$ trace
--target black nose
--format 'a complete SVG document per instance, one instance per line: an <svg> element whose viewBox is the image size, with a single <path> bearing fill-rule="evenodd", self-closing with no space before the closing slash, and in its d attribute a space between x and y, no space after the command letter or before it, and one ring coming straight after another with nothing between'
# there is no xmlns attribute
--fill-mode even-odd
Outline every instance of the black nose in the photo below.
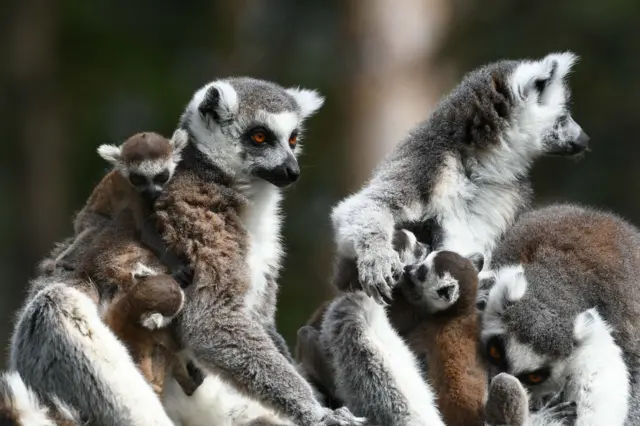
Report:
<svg viewBox="0 0 640 426"><path fill-rule="evenodd" d="M574 142L573 140L570 144L570 149L572 154L577 154L587 150L590 139L588 135L583 131L581 129L581 132Z"/></svg>
<svg viewBox="0 0 640 426"><path fill-rule="evenodd" d="M158 191L154 188L146 188L146 189L142 191L142 196L146 199L150 201L155 201L158 197L160 195L160 191Z"/></svg>
<svg viewBox="0 0 640 426"><path fill-rule="evenodd" d="M297 164L293 164L286 167L286 174L288 178L288 180L292 183L297 181L300 175L300 170L298 164L296 163Z"/></svg>
<svg viewBox="0 0 640 426"><path fill-rule="evenodd" d="M437 292L438 296L442 298L442 299L446 301L450 301L452 297L454 290L454 286L448 286L438 289Z"/></svg>
<svg viewBox="0 0 640 426"><path fill-rule="evenodd" d="M415 275L416 279L421 282L425 280L427 275L427 269L426 265L422 264L417 268Z"/></svg>

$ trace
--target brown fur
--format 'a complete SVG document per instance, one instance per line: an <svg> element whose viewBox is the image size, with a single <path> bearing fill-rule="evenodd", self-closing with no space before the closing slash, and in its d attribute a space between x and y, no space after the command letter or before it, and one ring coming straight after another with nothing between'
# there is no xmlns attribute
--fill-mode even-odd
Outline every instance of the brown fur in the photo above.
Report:
<svg viewBox="0 0 640 426"><path fill-rule="evenodd" d="M172 154L173 150L171 145L167 139L157 133L151 132L144 132L135 134L125 141L122 147L122 159L125 164L138 164L150 160L168 159Z"/></svg>
<svg viewBox="0 0 640 426"><path fill-rule="evenodd" d="M177 282L168 274L168 270L152 252L140 243L139 238L143 223L150 214L150 207L124 176L116 169L108 173L94 189L82 210L78 213L74 222L75 238L68 240L54 251L41 265L41 271L52 271L61 266L72 269L76 281L95 284L100 301L111 303L106 309L105 320L119 338L128 346L145 377L157 391L161 391L165 373L170 370L189 396L199 384L184 380L185 365L178 362L177 352L178 346L169 329L147 330L139 325L140 318L130 313L117 320L116 315L129 311L129 299L136 300L136 310L153 311L154 307L171 291L183 293ZM173 151L168 139L154 133L139 133L129 138L122 146L122 157L126 164L161 158L168 158ZM154 287L156 293L148 293L146 298L140 298L137 292L146 287L132 274L139 263L155 271L157 283ZM104 294L112 294L115 289L115 301ZM159 284L167 286L162 292ZM124 325L125 320L130 322L129 326Z"/></svg>
<svg viewBox="0 0 640 426"><path fill-rule="evenodd" d="M484 417L484 408L483 404L487 380L485 371L478 353L478 343L479 327L475 304L478 282L477 271L469 260L451 252L439 252L434 261L434 267L439 276L446 270L458 281L460 289L459 298L450 308L432 315L418 325L408 336L409 344L416 355L427 360L429 380L436 393L438 404L444 420L448 426L463 426L482 425Z"/></svg>
<svg viewBox="0 0 640 426"><path fill-rule="evenodd" d="M179 348L176 343L171 329L150 330L140 325L140 319L143 314L151 312L157 312L168 317L176 315L182 307L183 297L182 291L178 284L168 275L157 275L142 278L131 289L123 291L109 306L103 316L105 322L112 330L127 346L134 360L147 380L151 383L154 390L161 396L164 386L164 382L167 371L172 371L174 377L188 395L192 394L197 386L191 379L185 365L179 359L176 354Z"/></svg>

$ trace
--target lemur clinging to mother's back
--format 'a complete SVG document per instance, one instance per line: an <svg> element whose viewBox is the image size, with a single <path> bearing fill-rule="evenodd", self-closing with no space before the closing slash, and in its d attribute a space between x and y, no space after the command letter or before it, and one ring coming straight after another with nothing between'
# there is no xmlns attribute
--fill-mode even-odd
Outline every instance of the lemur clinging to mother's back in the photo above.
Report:
<svg viewBox="0 0 640 426"><path fill-rule="evenodd" d="M402 265L391 244L394 229L414 225L429 229L428 236L417 236L433 248L449 250L465 255L476 252L484 253L486 269L490 253L498 238L528 204L531 194L528 172L534 160L544 154L575 155L587 149L588 138L579 125L571 118L568 101L570 95L566 78L577 57L571 53L549 54L538 61L516 60L495 62L469 73L451 93L440 101L429 118L414 128L377 167L371 179L361 190L342 201L333 210L332 217L337 247L337 273L334 281L339 289L361 289L379 301L391 298L392 287L402 272ZM340 271L353 268L357 270L356 280Z"/></svg>

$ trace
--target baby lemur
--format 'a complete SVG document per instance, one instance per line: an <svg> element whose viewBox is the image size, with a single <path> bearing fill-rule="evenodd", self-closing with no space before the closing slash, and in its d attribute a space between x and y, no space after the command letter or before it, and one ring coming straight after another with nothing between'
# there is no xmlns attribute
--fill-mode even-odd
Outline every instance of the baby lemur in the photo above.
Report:
<svg viewBox="0 0 640 426"><path fill-rule="evenodd" d="M474 256L469 259L450 251L434 251L427 256L426 261L419 265L406 268L405 275L398 285L407 299L424 317L407 336L409 346L418 358L426 360L429 381L437 396L437 404L446 424L450 426L481 426L484 418L484 400L486 384L486 376L484 364L478 352L479 323L475 305L478 282L478 271L482 269L483 255Z"/></svg>
<svg viewBox="0 0 640 426"><path fill-rule="evenodd" d="M177 357L178 347L170 329L165 327L182 308L184 296L180 286L154 252L139 242L151 204L172 176L187 138L185 132L176 132L170 141L156 133L138 133L126 140L121 146L103 145L98 150L99 154L115 168L102 179L77 217L74 224L77 236L74 245L82 250L76 265L77 276L86 277L97 283L101 294L115 293L113 301L111 296L100 297L109 303L103 315L105 322L127 346L141 371L157 393L162 392L166 371L171 371L186 393L191 395L202 379L197 373L191 378L186 367ZM74 246L67 253L74 253Z"/></svg>

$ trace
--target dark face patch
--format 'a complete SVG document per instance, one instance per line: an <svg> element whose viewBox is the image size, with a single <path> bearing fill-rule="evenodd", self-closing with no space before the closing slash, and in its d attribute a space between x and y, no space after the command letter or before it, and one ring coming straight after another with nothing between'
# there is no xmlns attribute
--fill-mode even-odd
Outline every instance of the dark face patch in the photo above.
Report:
<svg viewBox="0 0 640 426"><path fill-rule="evenodd" d="M138 164L148 160L168 159L172 153L172 147L168 140L164 137L156 133L150 132L136 134L127 139L122 146L122 156L125 164Z"/></svg>

